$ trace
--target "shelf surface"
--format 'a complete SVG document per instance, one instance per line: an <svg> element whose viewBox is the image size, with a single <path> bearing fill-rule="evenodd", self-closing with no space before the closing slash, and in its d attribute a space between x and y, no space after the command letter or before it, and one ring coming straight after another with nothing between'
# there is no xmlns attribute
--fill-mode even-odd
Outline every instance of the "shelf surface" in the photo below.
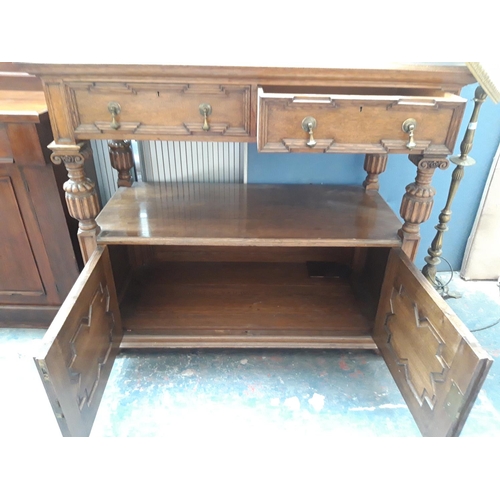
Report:
<svg viewBox="0 0 500 500"><path fill-rule="evenodd" d="M238 184L197 183L184 184L146 183L136 183L130 188L120 188L104 208L96 220L102 230L98 238L100 243L111 244L246 246L371 246L397 247L402 244L397 234L402 224L392 210L377 192L365 192L363 188L350 186Z"/></svg>
<svg viewBox="0 0 500 500"><path fill-rule="evenodd" d="M175 346L246 345L309 345L326 347L333 342L370 343L369 337L373 323L373 312L370 306L356 297L348 280L340 278L310 278L305 263L205 262L172 262L159 264L141 270L131 283L121 307L125 336L147 337L154 347L154 340Z"/></svg>

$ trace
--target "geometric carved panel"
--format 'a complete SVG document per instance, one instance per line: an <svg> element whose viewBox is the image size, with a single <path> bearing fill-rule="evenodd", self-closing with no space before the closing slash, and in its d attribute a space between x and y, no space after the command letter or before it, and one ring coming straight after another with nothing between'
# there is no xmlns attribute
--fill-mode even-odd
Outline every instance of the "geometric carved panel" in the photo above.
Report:
<svg viewBox="0 0 500 500"><path fill-rule="evenodd" d="M115 324L114 316L110 309L110 294L107 284L104 288L101 282L98 287L91 302L88 313L88 317L83 318L76 332L70 342L70 351L72 355L67 366L70 373L71 382L75 385L77 403L80 410L91 405L93 396L100 380L101 370L106 363L112 348L113 332Z"/></svg>
<svg viewBox="0 0 500 500"><path fill-rule="evenodd" d="M123 336L119 307L116 295L108 247L98 247L91 256L46 333L39 354L35 357L35 361L61 431L64 436L89 436L100 402Z"/></svg>
<svg viewBox="0 0 500 500"><path fill-rule="evenodd" d="M402 105L400 96L390 95L365 97L352 95L299 95L280 93L268 93L259 88L258 98L259 117L258 124L259 130L257 147L259 151L279 152L294 151L310 152L319 151L331 153L367 153L365 154L405 153L407 140L401 126L409 112L419 124L420 135L417 139L415 150L421 153L431 150L443 155L450 154L453 148L459 123L464 109L464 102L460 99L425 98L413 101L412 105ZM317 124L313 134L317 144L312 148L307 147L308 134L302 130L301 123L305 116L313 116Z"/></svg>
<svg viewBox="0 0 500 500"><path fill-rule="evenodd" d="M480 346L461 321L401 249L392 249L388 260L373 332L373 337L423 436L455 436L459 435L493 360Z"/></svg>
<svg viewBox="0 0 500 500"><path fill-rule="evenodd" d="M398 365L403 368L408 385L421 407L425 401L432 410L436 400L436 384L445 382L449 367L441 355L446 344L429 319L421 314L418 307L405 292L404 287L400 284L397 288L393 286L390 301L390 311L386 316L384 327L387 335L388 348L393 354Z"/></svg>
<svg viewBox="0 0 500 500"><path fill-rule="evenodd" d="M117 119L120 133L128 134L131 138L154 139L173 139L184 137L189 140L194 136L199 135L207 138L211 136L245 138L250 135L251 119L251 85L229 84L225 85L215 84L181 83L171 84L150 82L142 84L138 82L128 83L99 82L90 84L69 84L67 89L71 103L72 117L72 125L79 138L104 139L117 132L111 127L111 118L107 108L110 101L118 101L122 109ZM203 130L204 118L200 113L199 107L204 102L211 106L211 114L207 117L209 130Z"/></svg>

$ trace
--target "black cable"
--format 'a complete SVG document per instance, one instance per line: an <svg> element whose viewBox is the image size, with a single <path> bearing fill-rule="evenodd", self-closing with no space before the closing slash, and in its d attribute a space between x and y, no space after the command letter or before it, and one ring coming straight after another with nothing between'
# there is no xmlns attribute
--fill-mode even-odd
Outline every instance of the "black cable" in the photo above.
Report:
<svg viewBox="0 0 500 500"><path fill-rule="evenodd" d="M476 332L488 329L493 327L500 323L500 317L498 320L491 324L487 326L479 328L473 330L469 330L472 332ZM499 293L500 291L500 279L499 277L497 284L497 285L499 288Z"/></svg>
<svg viewBox="0 0 500 500"><path fill-rule="evenodd" d="M481 328L473 329L468 330L471 332L476 332L488 329L493 327L500 323L500 317L497 321L490 325Z"/></svg>
<svg viewBox="0 0 500 500"><path fill-rule="evenodd" d="M435 278L439 281L438 282L434 281L432 282L436 289L445 290L447 287L451 282L454 276L454 271L449 261L442 257L439 258L444 261L448 264L450 272L450 277L447 283L446 284L442 284L439 279L440 278Z"/></svg>
<svg viewBox="0 0 500 500"><path fill-rule="evenodd" d="M448 264L450 271L450 279L443 285L437 277L438 282L433 282L434 286L438 289L444 291L445 295L447 293L448 284L449 285L453 279L454 275L454 271L450 263L444 257L439 257ZM474 329L469 329L470 332L473 333L485 330L493 327L500 323L500 318L491 324L480 328ZM498 285L500 288L500 280Z"/></svg>

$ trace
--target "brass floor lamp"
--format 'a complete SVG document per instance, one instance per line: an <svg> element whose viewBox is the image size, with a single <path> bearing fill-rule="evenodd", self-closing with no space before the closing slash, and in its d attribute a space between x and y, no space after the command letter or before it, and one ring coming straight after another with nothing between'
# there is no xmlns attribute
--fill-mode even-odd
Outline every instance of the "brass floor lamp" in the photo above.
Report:
<svg viewBox="0 0 500 500"><path fill-rule="evenodd" d="M475 92L473 111L465 134L460 146L460 155L450 157L451 162L457 165L453 172L450 186L446 203L439 216L439 223L435 228L437 232L428 250L428 255L424 259L426 264L421 271L433 285L437 289L443 293L448 294L447 290L436 276L437 268L441 261L444 234L448 229L448 225L451 218L451 206L465 173L464 169L475 164L475 160L468 155L472 149L480 108L488 96L497 105L500 101L500 64L494 65L479 63L465 63L479 84Z"/></svg>

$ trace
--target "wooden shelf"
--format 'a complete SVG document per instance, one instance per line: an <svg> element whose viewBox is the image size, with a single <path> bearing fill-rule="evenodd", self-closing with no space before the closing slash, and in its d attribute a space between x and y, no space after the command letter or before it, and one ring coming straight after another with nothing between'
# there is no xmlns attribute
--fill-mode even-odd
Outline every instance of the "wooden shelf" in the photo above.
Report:
<svg viewBox="0 0 500 500"><path fill-rule="evenodd" d="M225 346L258 347L288 346L293 347L360 347L375 348L370 336L373 322L369 307L356 297L347 279L333 278L312 278L308 275L306 263L218 262L173 262L160 264L141 271L132 281L121 308L125 336L121 347L221 347Z"/></svg>
<svg viewBox="0 0 500 500"><path fill-rule="evenodd" d="M97 240L103 244L212 246L325 247L340 247L369 246L398 247L402 243L397 235L401 222L377 192L365 192L363 188L346 186L300 185L286 185L192 184L136 183L133 188L120 188L104 208L96 221L102 229Z"/></svg>

